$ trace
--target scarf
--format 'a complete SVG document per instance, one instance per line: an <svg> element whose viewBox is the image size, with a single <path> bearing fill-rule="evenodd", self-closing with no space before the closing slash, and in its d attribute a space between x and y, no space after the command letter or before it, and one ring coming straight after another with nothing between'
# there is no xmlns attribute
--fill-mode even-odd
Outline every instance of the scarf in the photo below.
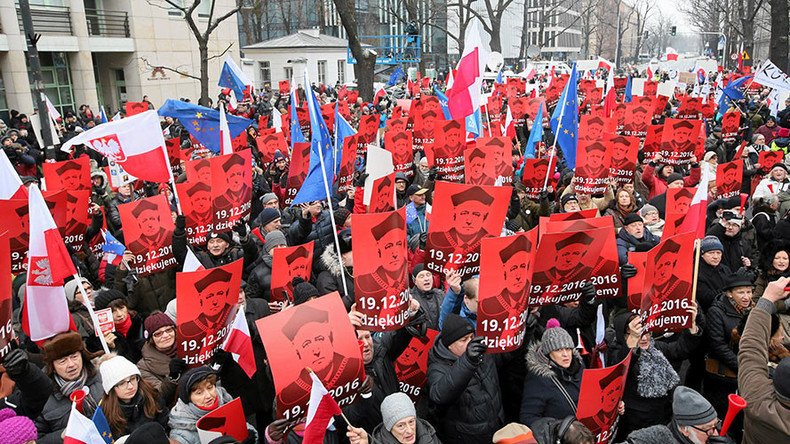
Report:
<svg viewBox="0 0 790 444"><path fill-rule="evenodd" d="M219 404L219 395L217 395L214 402L210 405L205 407L194 404L196 405L194 406L203 411L210 412L218 408Z"/></svg>
<svg viewBox="0 0 790 444"><path fill-rule="evenodd" d="M129 331L132 323L131 316L127 315L126 319L120 323L115 323L116 330L120 333L126 338Z"/></svg>
<svg viewBox="0 0 790 444"><path fill-rule="evenodd" d="M163 350L156 347L152 340L152 344L155 350L171 358L175 358L177 354L177 346L178 342L176 341L168 348Z"/></svg>
<svg viewBox="0 0 790 444"><path fill-rule="evenodd" d="M658 398L667 396L670 391L679 384L680 380L679 376L661 351L654 346L654 341L651 337L648 349L640 351L638 362L637 391L643 398Z"/></svg>
<svg viewBox="0 0 790 444"><path fill-rule="evenodd" d="M62 394L66 399L70 399L71 394L75 391L81 389L86 386L87 373L84 367L79 377L79 378L73 381L64 381L59 375L55 374L55 380ZM92 396L89 390L88 390L82 404L83 409L82 411L85 416L92 417L98 405Z"/></svg>
<svg viewBox="0 0 790 444"><path fill-rule="evenodd" d="M750 305L744 308L737 304L735 300L731 298L727 297L727 298L735 310L739 315L743 315L749 312L755 303L751 302Z"/></svg>

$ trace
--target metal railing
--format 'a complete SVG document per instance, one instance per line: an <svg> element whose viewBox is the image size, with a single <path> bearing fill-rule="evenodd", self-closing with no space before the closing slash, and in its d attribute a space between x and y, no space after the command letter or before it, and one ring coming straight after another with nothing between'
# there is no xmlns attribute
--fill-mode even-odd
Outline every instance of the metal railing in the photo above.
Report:
<svg viewBox="0 0 790 444"><path fill-rule="evenodd" d="M70 8L63 6L35 6L31 5L31 15L35 32L47 35L73 35L72 25L70 18ZM19 28L24 35L24 28L21 13L17 4L17 13Z"/></svg>
<svg viewBox="0 0 790 444"><path fill-rule="evenodd" d="M87 24L88 32L90 36L112 37L130 37L130 31L128 13L123 11L107 11L91 9L86 9L85 12Z"/></svg>
<svg viewBox="0 0 790 444"><path fill-rule="evenodd" d="M419 63L422 55L422 41L420 35L381 35L379 36L360 36L359 38L363 45L367 45L367 49L375 51L377 55L376 64L396 65L407 63ZM347 62L350 64L355 64L356 60L351 52L350 48L347 48Z"/></svg>

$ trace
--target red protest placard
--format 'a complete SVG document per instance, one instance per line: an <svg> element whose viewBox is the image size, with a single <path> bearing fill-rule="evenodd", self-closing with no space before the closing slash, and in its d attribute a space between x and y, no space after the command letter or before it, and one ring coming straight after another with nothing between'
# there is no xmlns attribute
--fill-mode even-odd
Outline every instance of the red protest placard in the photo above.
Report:
<svg viewBox="0 0 790 444"><path fill-rule="evenodd" d="M65 199L65 224L60 226L60 230L66 244L76 251L81 251L85 243L85 235L90 222L90 215L88 212L91 194L90 189L75 191L64 191Z"/></svg>
<svg viewBox="0 0 790 444"><path fill-rule="evenodd" d="M194 159L196 160L191 160L186 163L186 173L188 181L196 182L200 182L211 185L212 181L212 171L210 159Z"/></svg>
<svg viewBox="0 0 790 444"><path fill-rule="evenodd" d="M612 118L608 118L590 114L581 116L579 131L579 140L599 141L609 139L616 131L616 121Z"/></svg>
<svg viewBox="0 0 790 444"><path fill-rule="evenodd" d="M273 161L275 152L278 151L284 155L288 155L288 147L286 142L284 132L271 132L267 133L261 132L256 139L256 143L259 151L261 154L262 162L266 164Z"/></svg>
<svg viewBox="0 0 790 444"><path fill-rule="evenodd" d="M570 76L567 74L562 74L561 76L551 78L551 82L544 92L544 96L546 99L546 104L550 109L555 107L564 88L567 83Z"/></svg>
<svg viewBox="0 0 790 444"><path fill-rule="evenodd" d="M308 173L311 144L308 142L302 142L300 143L295 143L293 148L286 185L287 196L284 203L288 207L295 197L298 191L301 187Z"/></svg>
<svg viewBox="0 0 790 444"><path fill-rule="evenodd" d="M0 200L0 219L7 221L6 229L8 230L6 234L9 240L9 246L11 265L11 272L15 274L22 272L27 269L27 256L29 244L29 224L28 203L27 199L10 199L8 200Z"/></svg>
<svg viewBox="0 0 790 444"><path fill-rule="evenodd" d="M524 94L526 89L526 82L522 79L514 77L509 77L511 78L507 78L505 92L508 100L518 97Z"/></svg>
<svg viewBox="0 0 790 444"><path fill-rule="evenodd" d="M283 80L279 81L278 86L280 94L289 94L290 92L290 81L288 80Z"/></svg>
<svg viewBox="0 0 790 444"><path fill-rule="evenodd" d="M547 125L549 123L549 119L550 115L547 110L545 100L541 98L532 98L528 100L526 108L526 113L529 118L533 120L537 115L538 110L542 107L543 116L542 121L543 125Z"/></svg>
<svg viewBox="0 0 790 444"><path fill-rule="evenodd" d="M80 190L91 190L90 163L90 159L86 156L82 156L76 159L52 163L45 162L42 166L46 189L54 191L65 190L73 191Z"/></svg>
<svg viewBox="0 0 790 444"><path fill-rule="evenodd" d="M374 113L375 114L362 115L359 120L358 132L357 133L359 146L358 144L357 155L366 155L366 145L376 142L376 135L379 125L379 115Z"/></svg>
<svg viewBox="0 0 790 444"><path fill-rule="evenodd" d="M12 295L10 290L12 289L12 275L11 258L10 241L7 230L0 235L0 287L4 289L0 294L0 359L2 359L7 353L11 351L11 341L14 337L14 331L12 325Z"/></svg>
<svg viewBox="0 0 790 444"><path fill-rule="evenodd" d="M620 134L627 136L632 136L644 138L646 136L648 127L651 123L653 117L652 112L653 108L651 99L647 105L641 103L636 101L626 104L626 110L623 128Z"/></svg>
<svg viewBox="0 0 790 444"><path fill-rule="evenodd" d="M243 266L243 260L240 260L218 267L190 272L180 272L176 274L176 302L178 334L178 356L191 366L201 365L210 360L217 348L221 347L226 338L237 311Z"/></svg>
<svg viewBox="0 0 790 444"><path fill-rule="evenodd" d="M115 331L115 327L114 320L111 308L107 308L100 310L95 310L96 318L98 321L99 328L103 334L110 332Z"/></svg>
<svg viewBox="0 0 790 444"><path fill-rule="evenodd" d="M396 132L402 132L408 130L408 118L404 117L392 117L387 120L386 127L387 132L393 131ZM393 116L395 115L393 112Z"/></svg>
<svg viewBox="0 0 790 444"><path fill-rule="evenodd" d="M175 267L177 263L172 250L172 239L174 228L174 224L169 205L164 195L161 194L125 204L118 205L118 209L124 230L124 236L127 248L134 256L131 264L139 276L145 276Z"/></svg>
<svg viewBox="0 0 790 444"><path fill-rule="evenodd" d="M320 106L320 111L321 115L326 125L329 132L332 133L334 132L335 115L335 103L328 103Z"/></svg>
<svg viewBox="0 0 790 444"><path fill-rule="evenodd" d="M616 121L616 134L622 134L623 129L625 124L625 120L627 111L626 103L618 103L615 107L612 114L612 118Z"/></svg>
<svg viewBox="0 0 790 444"><path fill-rule="evenodd" d="M425 265L427 269L435 273L443 273L445 268L455 269L465 278L478 272L480 241L486 237L500 236L512 190L508 187L493 187L456 184L438 180L435 186L433 207L426 246Z"/></svg>
<svg viewBox="0 0 790 444"><path fill-rule="evenodd" d="M440 121L435 126L435 135L434 142L425 146L425 152L430 166L435 166L442 180L459 183L463 183L464 179L464 157L463 152L465 148L465 141L464 124L462 120Z"/></svg>
<svg viewBox="0 0 790 444"><path fill-rule="evenodd" d="M669 97L665 96L658 96L654 98L653 105L653 114L654 118L660 117L664 112L668 103Z"/></svg>
<svg viewBox="0 0 790 444"><path fill-rule="evenodd" d="M646 96L655 97L657 94L658 82L656 81L648 80L644 82L643 91L643 95Z"/></svg>
<svg viewBox="0 0 790 444"><path fill-rule="evenodd" d="M716 186L716 193L719 198L728 198L738 196L741 192L743 177L743 160L739 159L734 161L717 165Z"/></svg>
<svg viewBox="0 0 790 444"><path fill-rule="evenodd" d="M433 345L435 339L438 334L437 330L427 329L425 337L413 337L404 351L395 362L395 368L396 376L399 382L399 391L406 393L415 403L419 400L424 386L427 381L427 369L429 352Z"/></svg>
<svg viewBox="0 0 790 444"><path fill-rule="evenodd" d="M148 102L128 102L128 100L125 104L125 109L126 117L130 117L137 114L147 111L149 108Z"/></svg>
<svg viewBox="0 0 790 444"><path fill-rule="evenodd" d="M740 125L741 115L739 111L731 111L725 113L722 119L721 127L722 129L721 135L724 142L733 142L737 137Z"/></svg>
<svg viewBox="0 0 790 444"><path fill-rule="evenodd" d="M306 414L312 383L308 368L314 372L341 407L349 405L357 399L359 389L365 378L364 364L356 335L338 293L334 292L256 321L256 325L267 353L276 391L276 418L297 419Z"/></svg>
<svg viewBox="0 0 790 444"><path fill-rule="evenodd" d="M44 199L56 225L60 227L61 235L63 232L63 227L65 227L67 223L67 195L65 190L60 190L58 191L48 191L43 193Z"/></svg>
<svg viewBox="0 0 790 444"><path fill-rule="evenodd" d="M510 138L502 136L495 136L493 137L480 137L475 140L475 148L464 150L465 166L467 171L466 175L471 177L465 177L466 184L488 185L501 184L511 184L513 180L512 147L512 142ZM475 149L479 150L484 154L483 165L484 178L477 179L483 183L474 183L475 179L472 177L477 177L478 172L473 170L475 166L479 167L479 159L474 166L470 161L474 157L478 157L480 153L474 154Z"/></svg>
<svg viewBox="0 0 790 444"><path fill-rule="evenodd" d="M663 131L663 125L649 125L642 149L644 159L643 163L647 163L653 159L656 153L660 150Z"/></svg>
<svg viewBox="0 0 790 444"><path fill-rule="evenodd" d="M612 155L610 165L610 177L616 178L619 184L625 184L634 183L634 176L640 143L638 138L633 136L614 136L611 140Z"/></svg>
<svg viewBox="0 0 790 444"><path fill-rule="evenodd" d="M574 183L574 191L578 193L593 194L605 193L609 181L612 147L611 141L594 141L586 140L578 142L577 151L577 166L574 174L575 178Z"/></svg>
<svg viewBox="0 0 790 444"><path fill-rule="evenodd" d="M425 105L422 105L421 111L417 114L414 120L413 131L413 146L414 150L424 151L427 146L434 145L435 127L438 122L444 122L441 112L433 109L434 108L425 109Z"/></svg>
<svg viewBox="0 0 790 444"><path fill-rule="evenodd" d="M677 111L676 116L677 119L702 119L702 97L680 96L680 104Z"/></svg>
<svg viewBox="0 0 790 444"><path fill-rule="evenodd" d="M351 136L347 136L343 141L342 153L340 166L338 174L338 193L345 193L353 188L353 183L354 169L356 158L357 138L356 134Z"/></svg>
<svg viewBox="0 0 790 444"><path fill-rule="evenodd" d="M784 159L784 154L782 150L776 151L769 151L761 151L758 155L758 162L761 166L761 168L764 172L768 172L772 169L774 165L783 161Z"/></svg>
<svg viewBox="0 0 790 444"><path fill-rule="evenodd" d="M548 231L548 222L552 222L573 221L583 219L592 219L597 217L598 211L596 207L591 209L583 210L573 212L557 213L551 214L548 218L544 217L540 217L539 226L541 233L544 233Z"/></svg>
<svg viewBox="0 0 790 444"><path fill-rule="evenodd" d="M214 230L214 214L212 202L212 189L210 185L200 181L189 181L176 184L176 189L181 200L181 207L186 220L186 236L190 245L204 245L207 241L207 235Z"/></svg>
<svg viewBox="0 0 790 444"><path fill-rule="evenodd" d="M527 109L529 98L525 97L520 97L518 98L513 98L508 100L508 106L510 109L514 124L518 126L524 126L525 120L527 113Z"/></svg>
<svg viewBox="0 0 790 444"><path fill-rule="evenodd" d="M646 273L646 263L649 252L645 251L640 252L632 251L628 251L628 263L632 264L636 269L636 274L627 280L628 311L638 313L641 307L641 303Z"/></svg>
<svg viewBox="0 0 790 444"><path fill-rule="evenodd" d="M588 95L596 88L596 79L583 79L579 81L578 90L578 96L582 102L582 106L586 105Z"/></svg>
<svg viewBox="0 0 790 444"><path fill-rule="evenodd" d="M214 198L214 231L228 231L241 220L249 218L252 196L252 170L251 151L247 149L240 152L215 157L210 159L211 165L213 200Z"/></svg>
<svg viewBox="0 0 790 444"><path fill-rule="evenodd" d="M618 411L619 404L622 400L625 388L625 384L631 358L631 352L619 363L609 367L598 369L587 369L583 371L576 417L583 424L596 436L595 444L608 444L616 434L619 416Z"/></svg>
<svg viewBox="0 0 790 444"><path fill-rule="evenodd" d="M199 442L210 442L215 439L224 436L229 436L240 442L245 441L249 435L242 403L240 398L236 398L231 401L209 412L199 419L196 424L201 441Z"/></svg>
<svg viewBox="0 0 790 444"><path fill-rule="evenodd" d="M665 225L662 237L667 237L680 233L680 228L688 212L696 190L694 187L678 188L668 189L666 194Z"/></svg>
<svg viewBox="0 0 790 444"><path fill-rule="evenodd" d="M369 213L379 213L391 211L395 209L395 173L391 173L373 181L373 188L369 208Z"/></svg>
<svg viewBox="0 0 790 444"><path fill-rule="evenodd" d="M556 188L557 180L554 176L557 160L555 156L550 158L526 159L525 160L522 176L522 184L525 186L527 195L530 199L537 199L540 193L543 189L547 174L549 175L549 179L547 185Z"/></svg>
<svg viewBox="0 0 790 444"><path fill-rule="evenodd" d="M401 328L408 320L406 312L409 304L409 279L407 267L407 255L405 208L399 210L376 214L356 214L352 216L353 253L357 260L354 271L354 286L357 310L364 315L363 328L372 331L383 331Z"/></svg>
<svg viewBox="0 0 790 444"><path fill-rule="evenodd" d="M395 172L403 172L409 179L413 174L413 163L414 157L412 145L413 137L411 131L401 130L388 130L384 136L384 146L392 155ZM405 119L398 119L402 121L405 128Z"/></svg>
<svg viewBox="0 0 790 444"><path fill-rule="evenodd" d="M529 232L505 237L483 239L481 244L480 275L480 285L478 293L478 301L477 336L483 336L490 353L505 353L516 349L524 343L524 325L527 315L527 305L537 242L537 229L533 229Z"/></svg>
<svg viewBox="0 0 790 444"><path fill-rule="evenodd" d="M172 168L174 166L180 165L182 160L180 146L181 140L177 137L165 139L165 144L168 155L168 158ZM109 177L109 173L107 176Z"/></svg>
<svg viewBox="0 0 790 444"><path fill-rule="evenodd" d="M672 165L684 165L689 164L696 151L700 133L702 120L695 120L673 119L665 119L660 150L664 163Z"/></svg>
<svg viewBox="0 0 790 444"><path fill-rule="evenodd" d="M689 312L692 304L692 279L694 263L694 247L695 233L684 233L670 237L665 237L657 246L650 250L647 261L645 280L641 309L644 324L648 331L656 332L679 331L691 327L693 320Z"/></svg>
<svg viewBox="0 0 790 444"><path fill-rule="evenodd" d="M292 247L276 248L272 251L272 270L278 270L271 275L271 295L270 302L275 302L279 303L282 310L286 302L293 302L293 279L299 277L305 281L309 281L311 277L314 248L314 241Z"/></svg>

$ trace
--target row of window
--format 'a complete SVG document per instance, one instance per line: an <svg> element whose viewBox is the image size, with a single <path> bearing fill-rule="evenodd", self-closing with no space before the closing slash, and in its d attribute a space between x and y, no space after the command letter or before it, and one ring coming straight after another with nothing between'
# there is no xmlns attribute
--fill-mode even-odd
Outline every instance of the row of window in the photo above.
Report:
<svg viewBox="0 0 790 444"><path fill-rule="evenodd" d="M259 66L261 82L264 84L272 85L271 65L269 61L259 61ZM328 84L327 71L327 60L317 60L318 78L318 83ZM336 61L337 65L338 81L345 84L346 60L341 59ZM293 68L286 66L284 69L284 75L285 79L293 79Z"/></svg>
<svg viewBox="0 0 790 444"><path fill-rule="evenodd" d="M580 35L575 33L564 32L560 33L556 31L544 31L542 43L539 40L539 31L534 31L529 33L528 34L528 44L540 46L544 48L567 47L579 47L581 42Z"/></svg>

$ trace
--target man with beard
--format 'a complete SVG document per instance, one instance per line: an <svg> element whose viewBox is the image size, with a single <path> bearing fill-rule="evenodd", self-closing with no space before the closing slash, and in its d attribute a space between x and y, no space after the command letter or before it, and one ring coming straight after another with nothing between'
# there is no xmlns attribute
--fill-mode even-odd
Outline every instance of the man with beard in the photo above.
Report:
<svg viewBox="0 0 790 444"><path fill-rule="evenodd" d="M193 320L179 326L178 337L181 342L186 342L192 340L200 341L200 339L209 335L214 335L226 325L232 305L228 304L232 274L220 268L214 268L206 276L195 282L194 287L197 293L201 313Z"/></svg>
<svg viewBox="0 0 790 444"><path fill-rule="evenodd" d="M656 255L655 262L655 271L652 284L646 295L652 306L658 304L665 300L678 298L679 296L688 295L691 290L691 286L689 282L683 281L674 274L675 268L677 262L680 245L671 240L667 240Z"/></svg>
<svg viewBox="0 0 790 444"><path fill-rule="evenodd" d="M480 246L480 242L483 238L492 234L488 232L484 224L490 211L490 207L494 199L480 187L476 186L450 196L453 207L453 226L446 231L429 233L427 241L428 248L444 251L443 258L458 257L465 257L467 253L478 251Z"/></svg>
<svg viewBox="0 0 790 444"><path fill-rule="evenodd" d="M594 239L583 232L576 232L557 243L556 248L556 255L553 261L554 265L546 271L535 273L532 284L543 289L549 288L553 286L562 286L562 284L585 280L591 276L592 270L589 266L582 263L587 249Z"/></svg>
<svg viewBox="0 0 790 444"><path fill-rule="evenodd" d="M160 213L156 204L146 200L141 200L131 212L137 222L140 232L140 236L135 240L128 244L128 249L136 255L141 255L145 256L147 252L152 252L151 257L145 264L135 264L140 267L156 263L160 259L159 250L171 243L172 238L168 236L166 230L162 227L162 223L160 219Z"/></svg>
<svg viewBox="0 0 790 444"><path fill-rule="evenodd" d="M293 368L294 372L299 369L297 378L286 387L277 397L277 404L286 410L298 405L302 407L302 411L306 411L306 405L310 398L312 382L308 368L313 371L329 390L353 380L363 373L363 363L359 358L345 356L335 351L333 341L333 333L327 312L308 306L300 306L287 311L293 313L290 318L285 324L282 332L291 343L298 359Z"/></svg>
<svg viewBox="0 0 790 444"><path fill-rule="evenodd" d="M396 305L400 306L401 294L408 290L408 277L406 263L406 248L405 221L398 212L393 212L371 230L375 243L378 266L373 272L355 277L355 282L358 299L368 297L380 301L389 302L395 297ZM395 312L398 306L382 307L379 315L384 315Z"/></svg>
<svg viewBox="0 0 790 444"><path fill-rule="evenodd" d="M187 225L191 227L197 227L212 225L214 215L212 207L211 194L211 188L207 183L199 182L187 189L187 194L190 200L191 210L186 216L187 220Z"/></svg>
<svg viewBox="0 0 790 444"><path fill-rule="evenodd" d="M248 170L250 167L242 156L238 154L234 154L222 164L222 168L225 174L225 179L228 187L226 191L215 200L215 211L227 211L229 216L232 208L241 208L243 204L250 203L252 196L252 189L246 182L245 166Z"/></svg>

